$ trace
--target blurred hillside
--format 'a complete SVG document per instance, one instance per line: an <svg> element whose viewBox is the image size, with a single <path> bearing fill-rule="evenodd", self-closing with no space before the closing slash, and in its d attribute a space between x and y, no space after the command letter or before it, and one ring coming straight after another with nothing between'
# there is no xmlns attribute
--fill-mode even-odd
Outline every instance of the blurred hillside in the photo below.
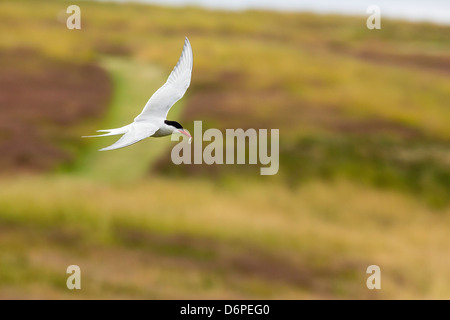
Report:
<svg viewBox="0 0 450 320"><path fill-rule="evenodd" d="M365 18L251 11L241 12L206 11L198 8L167 8L134 4L78 2L82 16L82 30L67 30L66 25L68 1L5 1L0 3L0 24L5 31L0 39L0 109L0 164L0 297L5 298L307 298L450 298L450 237L447 231L450 215L450 27L383 20L382 30L367 30ZM100 154L97 149L111 144L116 137L85 141L78 137L102 129L126 125L138 114L151 94L162 85L179 57L184 37L188 35L195 55L192 83L185 97L170 110L169 119L178 121L192 133L194 120L203 120L203 128L256 128L280 129L280 171L275 177L259 176L259 165L238 166L174 165L170 160L170 148L175 144L168 139L148 139L128 148ZM77 293L65 289L65 268L71 264L79 264L83 273L83 289ZM366 268L373 263L382 267L382 290L376 292L366 289Z"/></svg>

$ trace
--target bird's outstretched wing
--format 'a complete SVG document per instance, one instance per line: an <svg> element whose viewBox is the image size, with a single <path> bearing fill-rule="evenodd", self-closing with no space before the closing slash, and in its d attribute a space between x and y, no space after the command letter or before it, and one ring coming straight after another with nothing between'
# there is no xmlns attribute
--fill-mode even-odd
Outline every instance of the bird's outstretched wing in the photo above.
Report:
<svg viewBox="0 0 450 320"><path fill-rule="evenodd" d="M170 109L177 101L183 97L190 84L193 64L193 57L191 45L187 37L186 37L181 55L178 62L169 76L165 84L154 93L148 101L143 110L135 119L134 122L148 121L156 117L165 119Z"/></svg>
<svg viewBox="0 0 450 320"><path fill-rule="evenodd" d="M107 147L98 150L101 151L105 151L110 150L117 149L129 146L138 142L154 134L159 128L158 126L150 124L144 124L134 123L128 126L127 131L118 141L111 145Z"/></svg>

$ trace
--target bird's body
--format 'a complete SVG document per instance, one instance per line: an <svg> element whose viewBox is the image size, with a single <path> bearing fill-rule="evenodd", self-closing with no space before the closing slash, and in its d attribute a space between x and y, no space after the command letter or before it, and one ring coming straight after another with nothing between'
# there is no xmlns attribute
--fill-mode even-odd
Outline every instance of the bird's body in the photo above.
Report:
<svg viewBox="0 0 450 320"><path fill-rule="evenodd" d="M111 150L126 147L149 137L160 137L170 135L176 131L191 138L190 134L177 122L166 120L167 115L170 109L177 101L183 97L190 84L193 64L193 55L189 40L186 38L180 58L164 85L155 92L148 101L143 110L134 120L131 124L119 128L103 130L99 130L96 132L105 132L104 134L85 137L98 137L124 134L116 143L108 147L100 149L100 151Z"/></svg>

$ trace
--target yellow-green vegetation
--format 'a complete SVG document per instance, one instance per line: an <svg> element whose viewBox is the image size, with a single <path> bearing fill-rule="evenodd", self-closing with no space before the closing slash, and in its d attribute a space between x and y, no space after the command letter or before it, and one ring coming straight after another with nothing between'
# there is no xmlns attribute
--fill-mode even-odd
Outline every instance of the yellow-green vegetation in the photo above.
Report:
<svg viewBox="0 0 450 320"><path fill-rule="evenodd" d="M293 191L279 185L248 184L220 187L211 182L199 180L175 181L153 177L139 183L116 185L66 176L53 177L24 177L11 181L2 181L0 191L1 219L1 255L2 277L0 297L16 297L165 298L422 298L449 297L450 274L448 270L450 243L448 237L449 210L432 210L417 201L395 193L368 189L345 182L308 184ZM65 287L65 267L77 263L82 269L82 291L70 293ZM382 268L382 290L376 292L366 289L366 267L373 263ZM22 201L25 193L28 201Z"/></svg>
<svg viewBox="0 0 450 320"><path fill-rule="evenodd" d="M20 171L3 174L0 180L0 298L335 298L450 298L450 237L448 230L450 215L450 108L450 27L383 20L383 30L368 31L364 18L248 11L238 12L207 11L196 8L167 8L135 4L51 1L4 1L0 3L0 26L6 31L0 39L0 50L32 49L50 60L97 64L109 73L114 88L105 117L85 119L62 137L59 146L75 155L55 172L24 174ZM77 136L94 134L93 130L118 127L133 121L151 94L163 83L179 57L184 37L188 35L194 51L194 70L190 90L168 115L192 132L194 120L204 120L204 128L280 128L280 173L273 177L258 177L259 166L174 166L170 161L169 150L174 143L169 138L149 139L122 150L101 153L96 150L113 142L115 137L83 139L75 146L68 145ZM66 288L66 268L75 263L82 269L82 291L71 291ZM78 4L82 11L82 30L66 30L67 5ZM366 268L375 263L382 271L382 290L368 290ZM76 99L76 91L67 98Z"/></svg>

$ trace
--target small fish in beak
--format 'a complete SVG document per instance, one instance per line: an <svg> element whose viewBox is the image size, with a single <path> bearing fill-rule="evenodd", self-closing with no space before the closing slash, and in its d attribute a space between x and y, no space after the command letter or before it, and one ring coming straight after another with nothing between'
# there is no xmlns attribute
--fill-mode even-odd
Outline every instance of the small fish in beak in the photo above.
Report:
<svg viewBox="0 0 450 320"><path fill-rule="evenodd" d="M178 129L178 132L188 137L189 137L189 139L188 143L190 144L192 140L192 137L188 131L184 129L180 129L179 131Z"/></svg>

